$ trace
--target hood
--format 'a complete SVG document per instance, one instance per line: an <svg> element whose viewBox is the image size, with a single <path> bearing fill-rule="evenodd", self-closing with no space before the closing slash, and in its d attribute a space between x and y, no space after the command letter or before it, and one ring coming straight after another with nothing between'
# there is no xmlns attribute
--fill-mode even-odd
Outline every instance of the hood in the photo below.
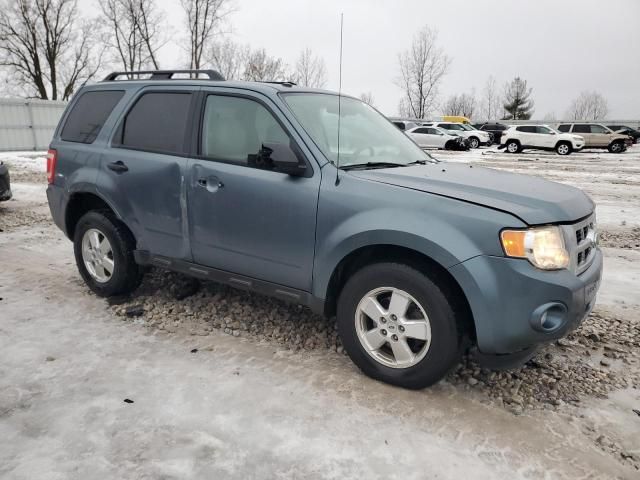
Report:
<svg viewBox="0 0 640 480"><path fill-rule="evenodd" d="M384 169L364 170L351 170L350 174L360 178L448 197L481 205L515 215L527 224L532 225L575 221L592 213L595 205L590 198L579 189L532 176L517 174L464 164L442 162L437 164L419 165Z"/></svg>

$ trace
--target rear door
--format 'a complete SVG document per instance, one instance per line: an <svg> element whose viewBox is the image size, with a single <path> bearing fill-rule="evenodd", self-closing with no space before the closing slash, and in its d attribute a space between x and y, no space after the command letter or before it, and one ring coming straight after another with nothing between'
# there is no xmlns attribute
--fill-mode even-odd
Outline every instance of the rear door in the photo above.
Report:
<svg viewBox="0 0 640 480"><path fill-rule="evenodd" d="M316 214L321 173L315 162L285 116L271 100L259 94L227 89L204 88L197 157L190 160L187 178L190 228L193 258L196 263L221 270L310 292L315 243ZM283 143L296 145L306 158L308 177L294 177L260 164L256 157L263 143Z"/></svg>
<svg viewBox="0 0 640 480"><path fill-rule="evenodd" d="M585 148L591 147L596 145L596 143L593 134L592 136L590 125L586 124L574 124L572 129L572 133L583 137L585 141Z"/></svg>
<svg viewBox="0 0 640 480"><path fill-rule="evenodd" d="M518 133L518 138L523 146L527 145L530 146L538 146L537 142L538 138L536 131L536 127L532 126L524 125L526 126L519 126L515 128Z"/></svg>
<svg viewBox="0 0 640 480"><path fill-rule="evenodd" d="M138 248L158 255L188 260L190 256L186 226L186 189L184 178L186 174L188 145L196 95L191 87L165 87L155 86L142 89L131 100L125 112L118 121L111 142L111 148L105 150L101 161L98 185L100 191L111 203L132 230L138 242Z"/></svg>

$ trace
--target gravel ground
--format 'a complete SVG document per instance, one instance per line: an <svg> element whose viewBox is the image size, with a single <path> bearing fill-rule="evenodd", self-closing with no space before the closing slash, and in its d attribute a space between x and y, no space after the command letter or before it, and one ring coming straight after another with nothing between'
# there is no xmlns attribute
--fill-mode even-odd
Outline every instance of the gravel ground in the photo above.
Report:
<svg viewBox="0 0 640 480"><path fill-rule="evenodd" d="M584 413L596 402L624 396L617 406L629 403L627 392L637 392L640 388L640 308L635 288L622 278L623 289L619 292L619 300L597 304L594 311L575 332L563 339L546 346L522 368L501 372L482 369L468 356L443 382L459 391L475 395L487 404L517 416L548 412L566 416L579 424L582 431L598 449L611 455L619 462L636 470L640 469L640 450L617 429L611 426L605 433L599 425L600 419L588 419ZM334 320L316 316L306 308L209 282L199 282L177 274L150 268L141 287L132 298L110 299L108 310L125 322L141 326L150 332L168 335L214 338L221 333L261 345L273 346L300 354L335 356L340 359L343 351ZM599 153L567 159L536 154L515 156L484 150L458 154L439 152L441 157L540 176L584 188L597 202L601 245L605 248L605 263L615 260L621 265L631 267L640 246L640 146L630 153L618 156ZM29 161L40 162L41 158L36 155L13 163L14 200L0 205L0 232L18 232L51 224L43 198L44 173L29 167ZM630 420L626 416L624 422L640 421L640 412ZM612 416L611 410L605 410L604 417ZM632 404L633 410L640 410L640 405Z"/></svg>

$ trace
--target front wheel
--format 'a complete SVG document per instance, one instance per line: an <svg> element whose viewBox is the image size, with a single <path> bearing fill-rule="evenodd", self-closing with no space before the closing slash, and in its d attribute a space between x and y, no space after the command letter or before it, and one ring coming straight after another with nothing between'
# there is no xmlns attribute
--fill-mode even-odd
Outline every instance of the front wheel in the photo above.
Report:
<svg viewBox="0 0 640 480"><path fill-rule="evenodd" d="M560 143L556 146L556 150L557 154L562 155L569 155L572 151L572 150L571 146L567 143Z"/></svg>
<svg viewBox="0 0 640 480"><path fill-rule="evenodd" d="M78 269L84 281L91 290L98 295L104 297L130 293L138 287L142 279L142 268L136 264L133 255L135 244L133 237L125 225L108 212L96 211L90 211L80 218L75 229L74 240L74 252Z"/></svg>
<svg viewBox="0 0 640 480"><path fill-rule="evenodd" d="M337 313L338 330L345 349L354 363L367 375L375 379L406 388L419 389L435 384L459 361L461 350L461 338L458 331L454 310L442 290L426 275L404 264L392 263L380 263L365 267L354 274L346 283L339 297Z"/></svg>
<svg viewBox="0 0 640 480"><path fill-rule="evenodd" d="M479 139L475 137L471 137L469 140L469 144L470 148L474 149L479 148L480 144Z"/></svg>

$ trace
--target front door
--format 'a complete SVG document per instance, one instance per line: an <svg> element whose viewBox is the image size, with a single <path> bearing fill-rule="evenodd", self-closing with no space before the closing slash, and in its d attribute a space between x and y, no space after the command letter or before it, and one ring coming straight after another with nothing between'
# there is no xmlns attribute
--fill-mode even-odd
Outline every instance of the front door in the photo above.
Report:
<svg viewBox="0 0 640 480"><path fill-rule="evenodd" d="M188 188L188 201L192 252L195 263L222 270L306 291L310 291L315 244L316 215L321 171L307 158L308 177L293 177L261 163L257 155L264 143L300 143L292 134L288 121L266 98L224 94L213 90L205 91L198 158L189 161Z"/></svg>

